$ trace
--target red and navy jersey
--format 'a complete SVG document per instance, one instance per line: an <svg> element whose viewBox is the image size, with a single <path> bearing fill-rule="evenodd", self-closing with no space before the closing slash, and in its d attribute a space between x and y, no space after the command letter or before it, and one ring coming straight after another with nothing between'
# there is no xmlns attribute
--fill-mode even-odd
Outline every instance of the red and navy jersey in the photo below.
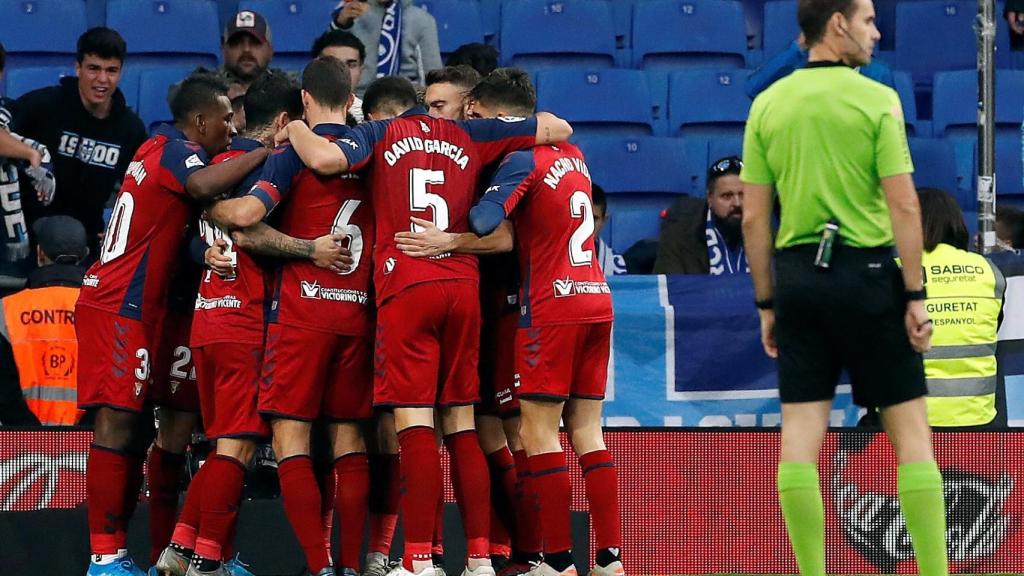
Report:
<svg viewBox="0 0 1024 576"><path fill-rule="evenodd" d="M611 321L613 317L610 291L596 257L590 174L582 153L573 145L567 143L556 146L539 146L531 150L516 152L505 157L480 205L497 204L506 217L511 217L516 229L516 245L520 262L521 287L520 296L520 326L559 325Z"/></svg>
<svg viewBox="0 0 1024 576"><path fill-rule="evenodd" d="M322 177L307 169L291 146L286 145L276 149L265 163L259 180L248 193L262 200L270 213L276 209L274 216L279 231L296 238L310 240L328 234L341 234L347 237L343 244L351 251L355 263L351 272L340 274L318 267L309 260L290 260L282 262L273 280L274 294L268 321L343 335L367 335L371 333L372 303L370 296L371 260L369 249L374 243L374 225L373 206L360 174ZM348 134L348 127L336 124L319 124L312 131L333 141Z"/></svg>
<svg viewBox="0 0 1024 576"><path fill-rule="evenodd" d="M403 255L395 246L394 235L399 232L418 229L409 222L412 216L431 221L440 229L456 233L468 232L468 216L482 169L512 151L534 146L536 136L536 119L475 120L460 122L428 117L424 109L416 108L395 119L366 123L354 128L349 136L335 140L348 160L351 172L368 167L377 219L378 242L375 247L374 283L380 300L384 301L406 287L428 281L459 279L477 280L479 276L477 258L471 255L445 254L431 258L414 258Z"/></svg>
<svg viewBox="0 0 1024 576"><path fill-rule="evenodd" d="M142 144L129 165L108 225L98 261L90 267L83 281L78 303L152 324L157 323L166 309L169 280L179 266L193 204L184 187L189 175L207 165L207 156L200 146L187 140L182 132L170 125L160 125L153 136Z"/></svg>
<svg viewBox="0 0 1024 576"><path fill-rule="evenodd" d="M200 283L198 295L194 300L194 315L191 337L191 346L197 347L224 342L232 342L259 345L263 343L265 294L266 290L263 265L259 260L233 244L228 233L204 219L200 219L198 232L205 246L213 246L217 239L223 239L228 245L225 254L235 260L235 277L224 278L207 270ZM225 162L265 146L259 141L235 136L229 150L215 157L213 163ZM246 194L258 180L262 169L258 168L250 172L233 190L231 196L238 197Z"/></svg>

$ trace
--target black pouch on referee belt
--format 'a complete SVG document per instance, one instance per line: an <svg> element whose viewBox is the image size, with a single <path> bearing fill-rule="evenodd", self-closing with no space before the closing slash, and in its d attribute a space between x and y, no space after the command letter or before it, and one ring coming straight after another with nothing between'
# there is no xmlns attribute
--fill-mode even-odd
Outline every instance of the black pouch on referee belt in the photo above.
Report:
<svg viewBox="0 0 1024 576"><path fill-rule="evenodd" d="M825 226L819 243L814 262L815 267L824 270L829 270L834 250L837 246L839 239L839 223L834 219L830 219Z"/></svg>

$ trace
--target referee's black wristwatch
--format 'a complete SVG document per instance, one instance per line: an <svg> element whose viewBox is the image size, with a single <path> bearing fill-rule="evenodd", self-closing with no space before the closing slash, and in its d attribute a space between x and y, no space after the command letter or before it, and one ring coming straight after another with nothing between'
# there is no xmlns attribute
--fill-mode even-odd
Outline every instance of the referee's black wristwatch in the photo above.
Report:
<svg viewBox="0 0 1024 576"><path fill-rule="evenodd" d="M919 290L907 290L904 292L905 298L908 302L913 301L922 301L927 299L927 289L923 287Z"/></svg>
<svg viewBox="0 0 1024 576"><path fill-rule="evenodd" d="M755 304L758 310L772 310L774 307L774 298L767 298L760 300L755 300Z"/></svg>

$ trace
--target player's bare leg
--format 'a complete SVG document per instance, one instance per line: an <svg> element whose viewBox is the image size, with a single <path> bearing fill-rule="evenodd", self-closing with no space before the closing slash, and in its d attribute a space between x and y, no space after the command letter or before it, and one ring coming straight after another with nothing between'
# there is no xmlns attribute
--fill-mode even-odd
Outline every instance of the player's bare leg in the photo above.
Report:
<svg viewBox="0 0 1024 576"><path fill-rule="evenodd" d="M475 427L474 405L442 407L440 411L445 444L451 458L451 478L462 518L467 546L466 574L494 574L490 558L490 480L485 459Z"/></svg>
<svg viewBox="0 0 1024 576"><path fill-rule="evenodd" d="M931 440L931 431L927 421L925 398L922 397L881 409L882 423L893 445L898 460L898 492L901 509L904 513L921 575L926 576L941 576L949 574L945 530L945 509L941 475L934 459Z"/></svg>
<svg viewBox="0 0 1024 576"><path fill-rule="evenodd" d="M376 415L376 421L371 427L371 432L366 436L369 440L371 481L369 499L370 528L364 576L384 576L390 568L390 550L397 520L400 495L399 447L393 412L381 411Z"/></svg>
<svg viewBox="0 0 1024 576"><path fill-rule="evenodd" d="M441 492L441 462L434 429L434 410L430 408L397 408L393 411L399 444L400 470L404 495L401 500L406 542L402 570L416 574L433 576L435 572L431 553L436 511Z"/></svg>
<svg viewBox="0 0 1024 576"><path fill-rule="evenodd" d="M567 434L577 456L584 478L592 525L598 550L595 556L595 565L591 571L592 576L605 576L620 575L624 573L620 558L621 538L621 521L619 507L617 475L614 461L604 442L601 418L603 402L599 400L573 398L567 403L564 416Z"/></svg>
<svg viewBox="0 0 1024 576"><path fill-rule="evenodd" d="M360 555L368 508L370 481L367 447L361 423L355 422L332 423L329 428L334 458L334 471L337 484L334 507L337 512L340 524L339 567L339 574L358 574L360 566Z"/></svg>
<svg viewBox="0 0 1024 576"><path fill-rule="evenodd" d="M818 474L816 466L829 421L831 401L814 401L816 402L782 403L782 430L780 459L777 481L778 492L790 539L801 573L806 576L825 576L824 514Z"/></svg>
<svg viewBox="0 0 1024 576"><path fill-rule="evenodd" d="M278 472L286 515L303 549L310 572L314 574L330 573L331 563L323 538L320 513L321 496L314 472L310 451L310 438L312 423L279 418L272 421L273 447L278 460Z"/></svg>
<svg viewBox="0 0 1024 576"><path fill-rule="evenodd" d="M528 456L532 482L536 492L541 520L540 525L543 535L544 562L538 568L538 573L545 576L558 574L575 575L576 570L572 562L571 550L572 546L569 503L571 498L571 492L567 465L558 434L564 403L556 401L520 398L521 414L520 438Z"/></svg>
<svg viewBox="0 0 1024 576"><path fill-rule="evenodd" d="M185 459L185 452L191 440L192 434L199 420L199 414L180 411L161 406L158 410L158 425L156 439L147 459L147 472L150 512L149 525L151 550L150 557L151 564L157 564L162 552L171 542L177 518L181 470ZM186 520L193 522L192 526L198 526L198 513L195 518ZM195 548L192 542L188 549Z"/></svg>

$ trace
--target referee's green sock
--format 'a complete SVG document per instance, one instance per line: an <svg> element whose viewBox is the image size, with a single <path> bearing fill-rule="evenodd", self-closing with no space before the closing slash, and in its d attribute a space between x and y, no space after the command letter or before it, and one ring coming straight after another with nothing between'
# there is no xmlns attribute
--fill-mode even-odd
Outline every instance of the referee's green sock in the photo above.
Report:
<svg viewBox="0 0 1024 576"><path fill-rule="evenodd" d="M781 506L791 544L802 576L825 576L825 554L824 513L818 473L815 464L799 462L780 462L778 467L777 486Z"/></svg>
<svg viewBox="0 0 1024 576"><path fill-rule="evenodd" d="M921 576L945 576L949 575L945 531L946 527L944 500L941 475L935 461L925 461L898 465L898 492L900 504L912 542Z"/></svg>

